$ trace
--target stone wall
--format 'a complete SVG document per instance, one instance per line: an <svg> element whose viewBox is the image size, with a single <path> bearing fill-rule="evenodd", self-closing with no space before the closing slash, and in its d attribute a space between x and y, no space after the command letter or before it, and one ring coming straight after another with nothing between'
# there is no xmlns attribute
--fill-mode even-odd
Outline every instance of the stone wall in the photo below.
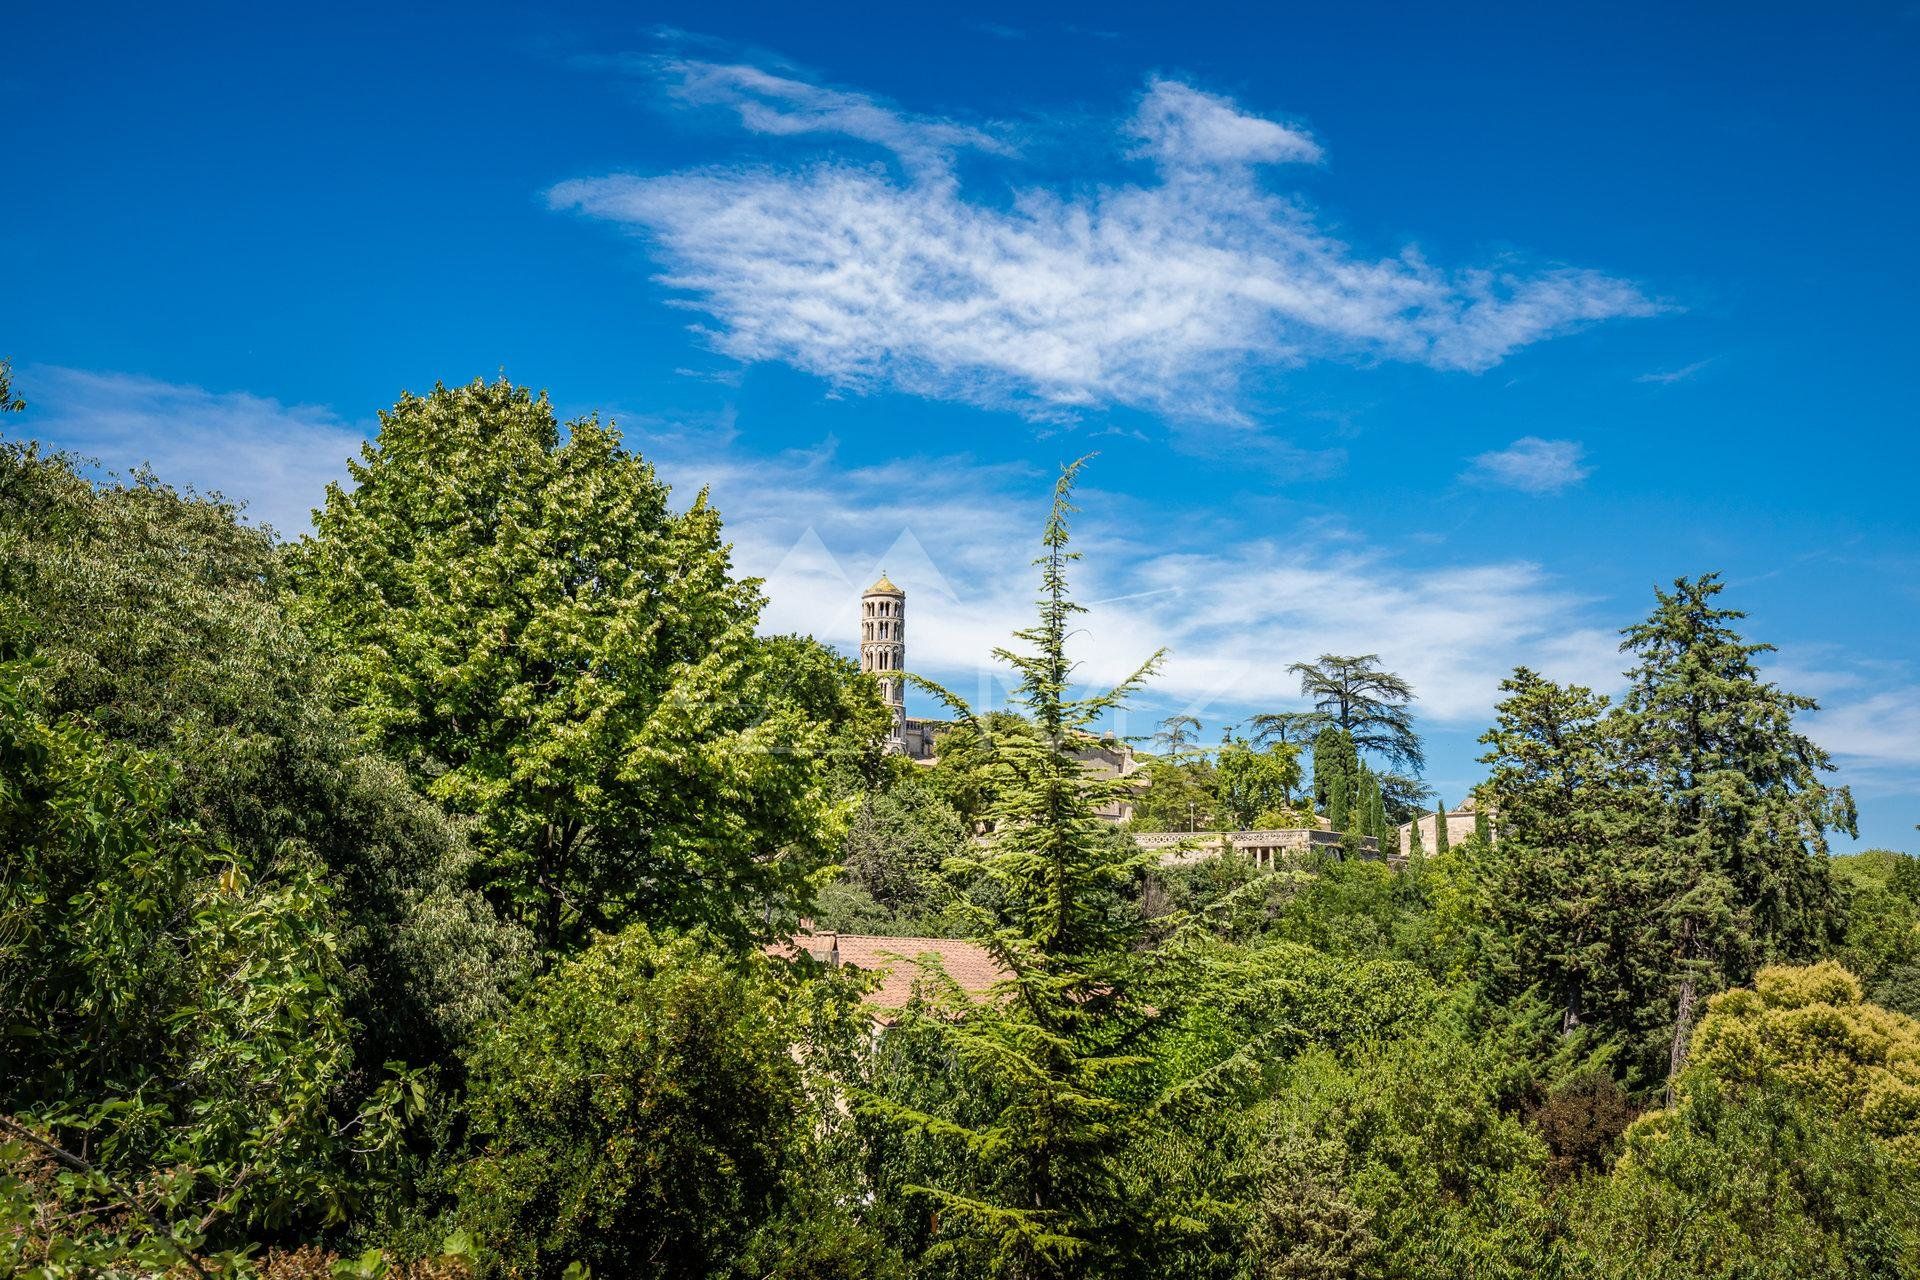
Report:
<svg viewBox="0 0 1920 1280"><path fill-rule="evenodd" d="M1402 859L1410 855L1411 833L1415 822L1419 822L1423 849L1428 856L1437 850L1437 813L1428 813L1413 822L1402 824L1398 829L1398 853ZM1447 832L1450 845L1458 845L1475 832L1475 811L1470 803L1449 812L1447 816Z"/></svg>
<svg viewBox="0 0 1920 1280"><path fill-rule="evenodd" d="M1195 862L1231 851L1263 867L1277 867L1298 861L1315 850L1337 855L1343 846L1340 833L1314 828L1285 828L1228 832L1168 833L1157 832L1135 833L1136 844L1144 850L1162 851L1160 865L1178 865ZM1361 842L1363 858L1379 858L1378 841L1365 837Z"/></svg>

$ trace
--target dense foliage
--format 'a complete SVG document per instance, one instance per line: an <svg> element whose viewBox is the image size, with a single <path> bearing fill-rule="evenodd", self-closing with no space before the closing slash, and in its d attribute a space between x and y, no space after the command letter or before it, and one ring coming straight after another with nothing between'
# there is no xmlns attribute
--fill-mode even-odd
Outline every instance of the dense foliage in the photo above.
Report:
<svg viewBox="0 0 1920 1280"><path fill-rule="evenodd" d="M810 637L757 635L758 585L733 575L718 516L700 496L682 506L609 425L557 422L544 398L500 381L405 397L298 544L249 525L230 503L0 442L0 1273L25 1276L496 1277L1219 1277L1761 1278L1920 1275L1920 862L1894 850L1830 857L1853 806L1803 727L1812 703L1768 681L1716 577L1678 580L1624 636L1625 693L1618 701L1520 668L1502 686L1468 833L1429 821L1399 860L1396 826L1429 807L1409 685L1369 654L1295 664L1312 710L1267 712L1209 746L1191 716L1170 718L1134 779L1088 769L1105 720L1154 670L1092 695L1074 681L1070 467L1043 532L1035 622L997 655L1013 675L1009 706L952 709L931 765L884 754L887 712L855 665ZM968 940L1001 975L988 989L928 955L906 1007L868 1007L875 981L788 943L803 919L816 929ZM1342 846L1274 869L1231 857L1151 856L1100 811L1125 801L1139 829L1326 825Z"/></svg>
<svg viewBox="0 0 1920 1280"><path fill-rule="evenodd" d="M348 699L375 743L405 765L427 795L476 822L480 879L501 915L525 923L545 950L569 950L637 918L747 933L773 900L794 894L825 859L832 814L820 759L830 745L822 720L781 696L794 682L752 634L760 602L755 582L733 578L717 514L702 495L678 513L649 465L624 449L617 431L589 417L561 427L546 400L500 380L401 399L352 468L353 488L335 486L290 560L299 616L340 661Z"/></svg>

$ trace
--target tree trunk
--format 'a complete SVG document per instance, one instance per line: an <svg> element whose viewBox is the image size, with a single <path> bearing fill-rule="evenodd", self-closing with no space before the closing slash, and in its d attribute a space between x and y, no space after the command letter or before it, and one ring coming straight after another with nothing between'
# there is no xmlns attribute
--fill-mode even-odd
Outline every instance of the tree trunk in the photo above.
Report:
<svg viewBox="0 0 1920 1280"><path fill-rule="evenodd" d="M1676 1024L1670 1052L1670 1064L1666 1090L1666 1099L1669 1106L1674 1102L1674 1082L1686 1064L1696 996L1695 978L1690 976L1683 980L1676 1011Z"/></svg>

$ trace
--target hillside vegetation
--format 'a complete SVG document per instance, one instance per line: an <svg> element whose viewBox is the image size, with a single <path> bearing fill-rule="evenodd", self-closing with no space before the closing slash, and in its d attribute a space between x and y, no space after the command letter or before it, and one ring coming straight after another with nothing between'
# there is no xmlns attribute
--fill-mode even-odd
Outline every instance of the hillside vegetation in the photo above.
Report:
<svg viewBox="0 0 1920 1280"><path fill-rule="evenodd" d="M1140 787L1084 768L1075 753L1158 669L1154 653L1117 689L1086 691L1074 678L1073 465L1062 473L1033 567L1035 618L1003 651L1010 702L978 708L928 683L949 721L932 768L884 753L889 714L858 667L815 638L759 635L760 584L738 574L706 495L673 494L609 423L557 421L545 397L499 380L403 397L298 541L246 525L232 505L143 474L100 480L78 459L0 440L0 1274L30 1276L903 1278L1888 1277L1920 1275L1920 866L1896 851L1832 857L1828 834L1853 831L1853 803L1802 726L1814 703L1768 682L1715 575L1677 580L1621 632L1625 691L1617 700L1516 669L1488 727L1473 832L1391 862L1354 855L1433 805L1409 687L1370 654L1295 663L1308 710L1264 714L1215 746L1178 717L1162 726ZM1007 976L984 993L928 967L913 1002L875 1022L866 977L784 948L804 920L817 930L972 938ZM1349 845L1272 872L1227 856L1164 867L1095 810L1125 797L1142 829L1328 823Z"/></svg>

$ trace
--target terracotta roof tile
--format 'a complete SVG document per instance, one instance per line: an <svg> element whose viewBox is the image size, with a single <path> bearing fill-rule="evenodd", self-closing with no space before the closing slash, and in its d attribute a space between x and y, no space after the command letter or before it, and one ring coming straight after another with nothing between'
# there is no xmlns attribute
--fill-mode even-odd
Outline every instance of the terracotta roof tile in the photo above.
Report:
<svg viewBox="0 0 1920 1280"><path fill-rule="evenodd" d="M769 947L777 954L792 955L803 950L821 961L834 962L884 974L879 986L867 995L867 1004L883 1010L904 1009L923 970L918 958L930 954L937 956L946 973L969 995L980 996L1008 974L984 947L970 941L921 937L892 937L839 933L805 933L794 936L791 946Z"/></svg>

